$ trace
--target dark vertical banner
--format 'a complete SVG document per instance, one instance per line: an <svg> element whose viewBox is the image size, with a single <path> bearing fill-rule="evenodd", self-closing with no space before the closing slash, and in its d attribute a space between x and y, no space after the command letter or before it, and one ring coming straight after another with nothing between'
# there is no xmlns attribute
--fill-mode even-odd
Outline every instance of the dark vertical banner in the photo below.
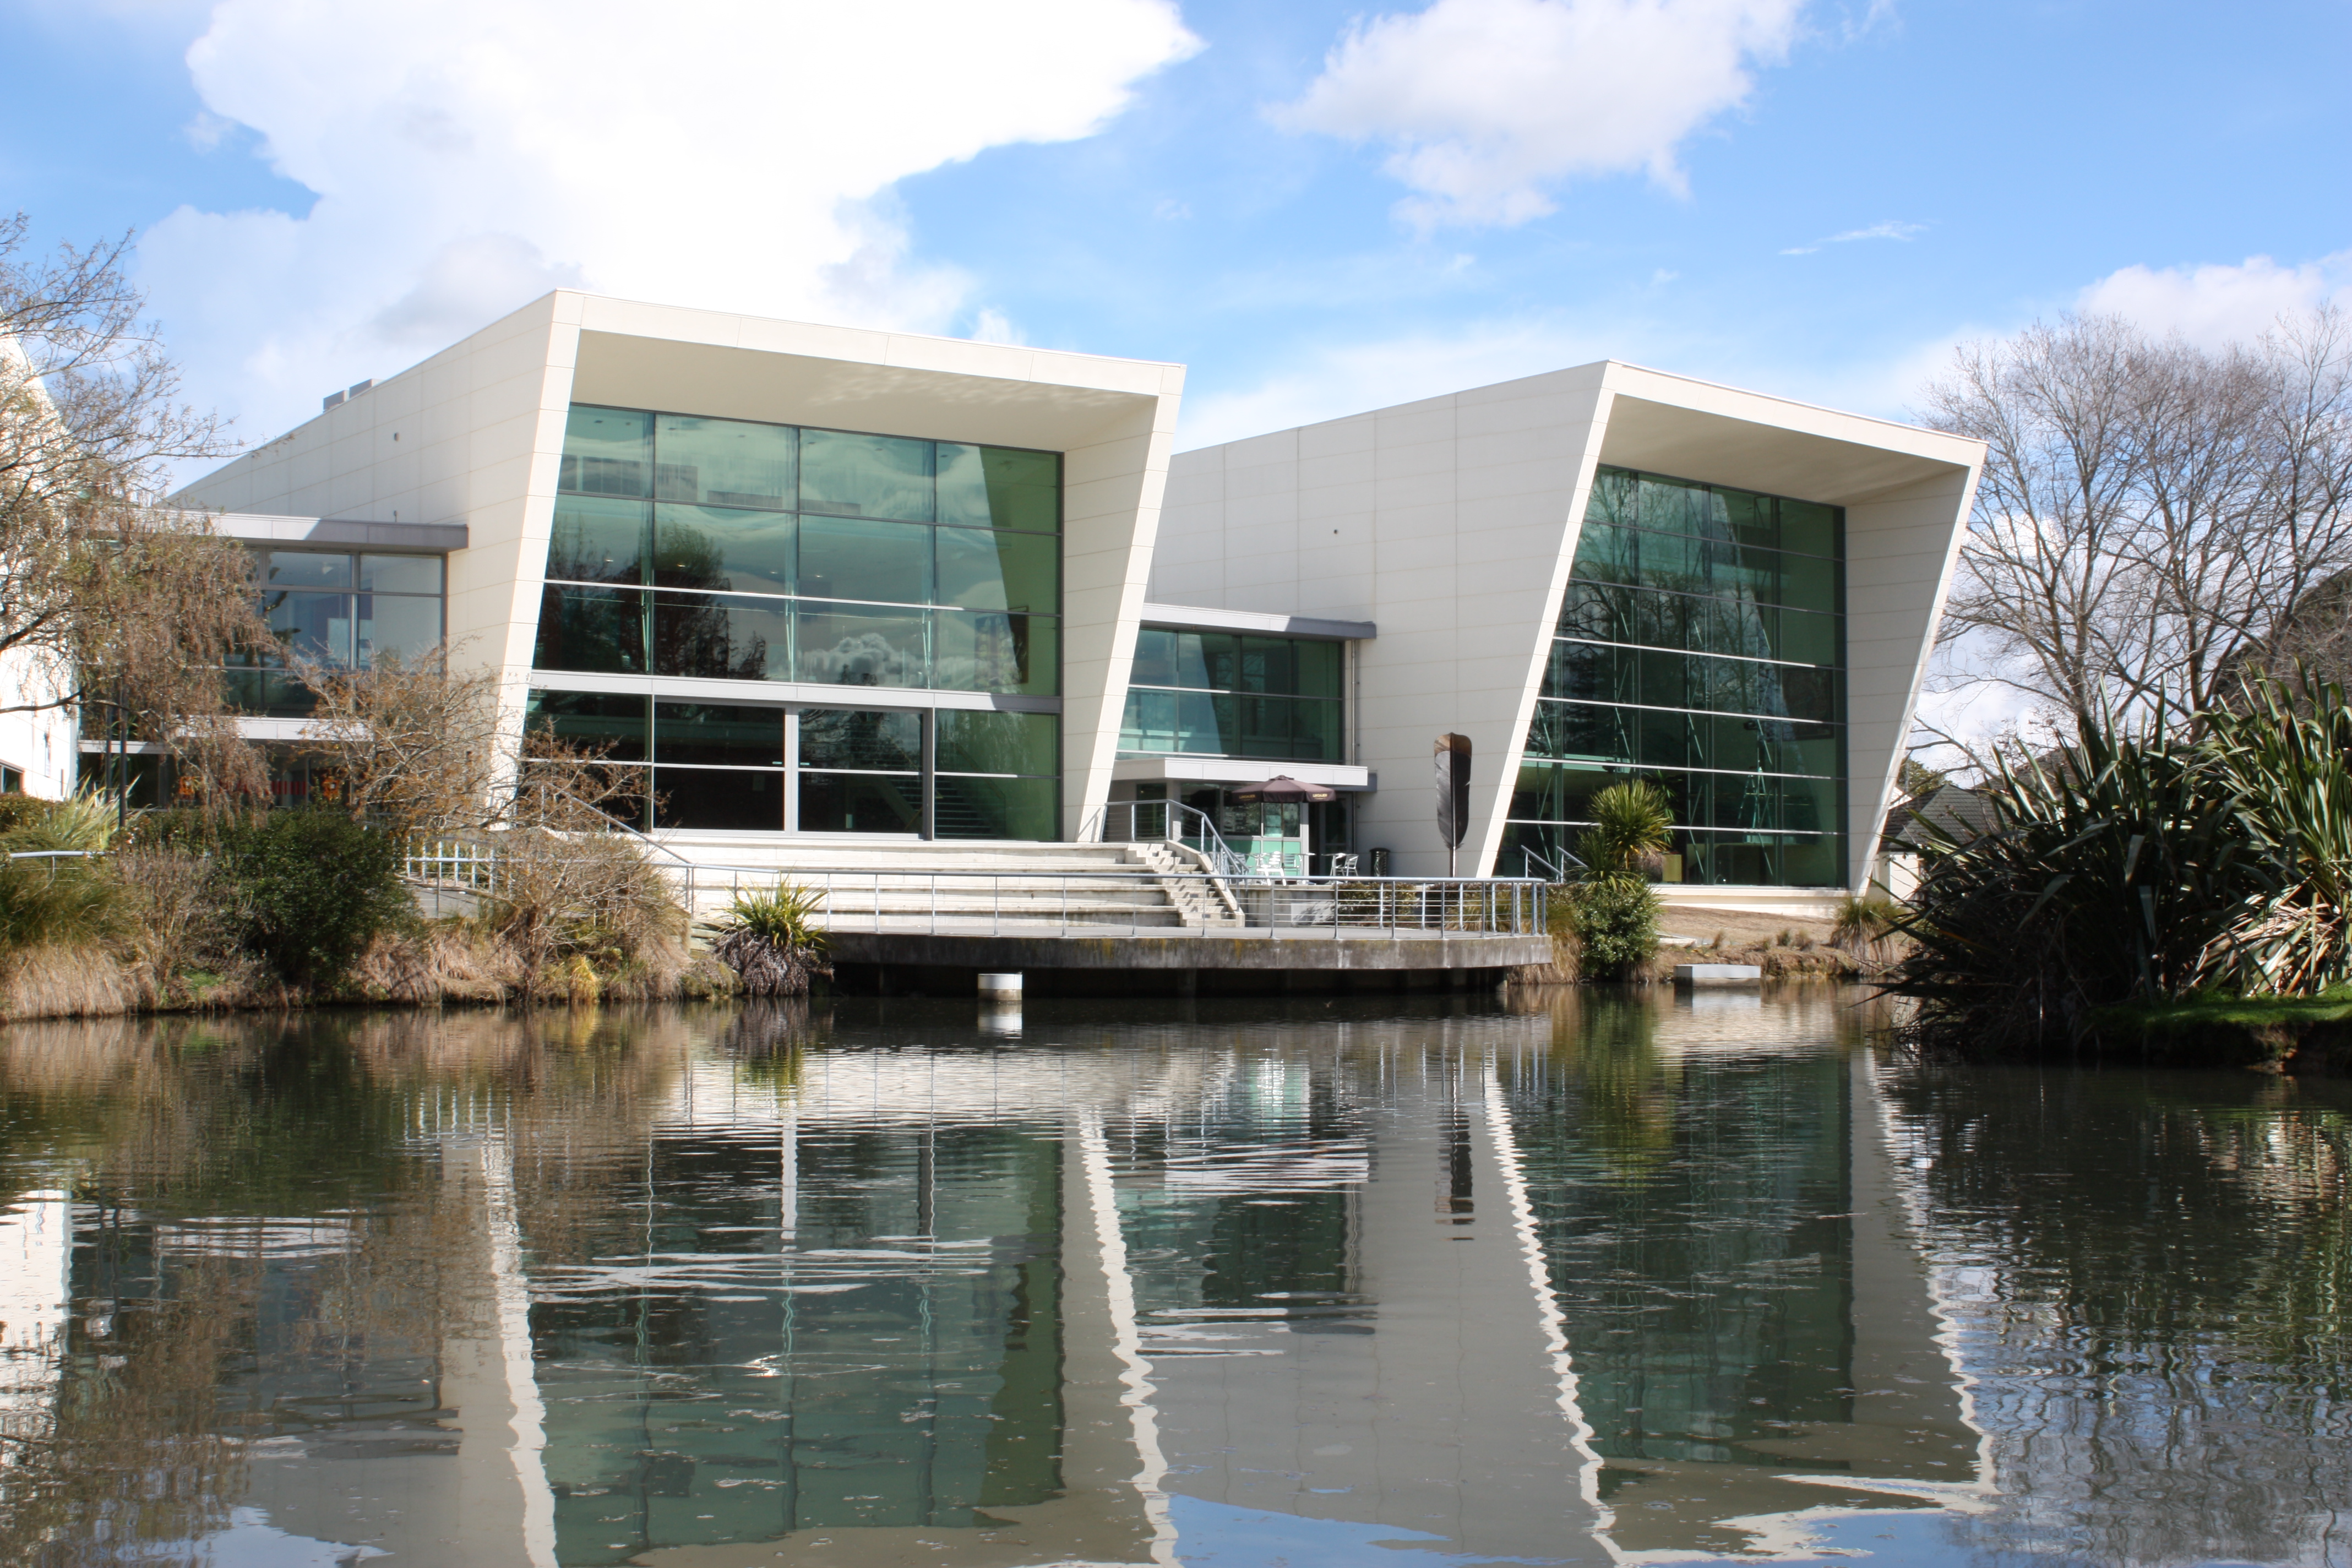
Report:
<svg viewBox="0 0 2352 1568"><path fill-rule="evenodd" d="M1448 732L1437 738L1434 748L1437 826L1449 855L1449 875L1458 874L1458 849L1469 826L1472 742L1466 736Z"/></svg>

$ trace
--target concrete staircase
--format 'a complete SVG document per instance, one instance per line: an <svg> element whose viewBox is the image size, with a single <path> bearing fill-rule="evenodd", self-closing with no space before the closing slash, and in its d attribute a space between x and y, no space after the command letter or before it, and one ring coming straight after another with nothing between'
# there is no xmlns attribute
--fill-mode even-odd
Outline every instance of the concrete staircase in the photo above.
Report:
<svg viewBox="0 0 2352 1568"><path fill-rule="evenodd" d="M850 835L797 836L672 831L654 835L656 857L680 889L698 926L721 918L738 890L760 892L786 882L821 894L824 922L832 929L914 932L1035 931L1076 928L1118 931L1238 929L1244 923L1237 902L1221 882L1205 880L1206 860L1184 847L1155 843L1103 845L974 840L924 840Z"/></svg>

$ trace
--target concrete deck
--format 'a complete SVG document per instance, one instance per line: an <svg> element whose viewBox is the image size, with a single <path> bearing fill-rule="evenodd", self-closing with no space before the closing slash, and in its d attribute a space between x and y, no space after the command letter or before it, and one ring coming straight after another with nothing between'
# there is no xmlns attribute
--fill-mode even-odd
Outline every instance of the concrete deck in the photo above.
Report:
<svg viewBox="0 0 2352 1568"><path fill-rule="evenodd" d="M1024 973L1031 994L1131 991L1140 994L1483 986L1498 984L1507 969L1552 961L1549 938L1460 932L1344 931L1252 928L1245 932L1173 930L1103 936L1076 927L1064 933L949 934L835 931L829 936L838 982L846 989L961 994L974 988L979 972Z"/></svg>

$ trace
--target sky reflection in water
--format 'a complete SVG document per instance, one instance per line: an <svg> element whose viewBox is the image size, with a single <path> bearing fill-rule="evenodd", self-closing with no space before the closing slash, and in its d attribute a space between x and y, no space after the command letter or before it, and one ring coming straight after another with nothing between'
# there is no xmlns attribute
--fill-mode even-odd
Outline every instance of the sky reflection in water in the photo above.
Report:
<svg viewBox="0 0 2352 1568"><path fill-rule="evenodd" d="M1045 1005L983 1026L967 1003L846 1003L809 1010L412 1015L14 1026L0 1045L0 1563L836 1564L1432 1564L1750 1561L2352 1563L2346 1419L2346 1089L2235 1076L1917 1068L1862 1046L1868 1008L1818 988L1764 998L1559 996L1530 1003Z"/></svg>

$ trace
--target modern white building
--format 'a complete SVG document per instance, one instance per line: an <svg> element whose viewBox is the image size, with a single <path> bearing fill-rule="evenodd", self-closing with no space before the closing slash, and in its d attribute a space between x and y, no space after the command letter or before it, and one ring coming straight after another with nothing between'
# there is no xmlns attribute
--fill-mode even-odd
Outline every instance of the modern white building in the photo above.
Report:
<svg viewBox="0 0 2352 1568"><path fill-rule="evenodd" d="M1181 366L705 312L556 291L401 374L331 396L320 416L183 491L257 550L268 616L289 646L353 662L447 640L459 665L496 668L509 708L645 770L644 826L686 833L1070 840L1095 836L1116 802L1181 800L1297 868L1349 854L1405 875L1444 870L1428 769L1438 734L1470 737L1475 778L1464 873L1558 866L1592 789L1629 773L1657 778L1675 798L1679 831L1665 873L1695 897L1857 886L1891 783L1982 451L1962 440L1608 362L1177 455ZM298 735L302 693L266 667L236 674L257 734ZM1238 803L1234 788L1286 773L1339 796L1304 808ZM293 799L309 786L290 752L279 785Z"/></svg>

